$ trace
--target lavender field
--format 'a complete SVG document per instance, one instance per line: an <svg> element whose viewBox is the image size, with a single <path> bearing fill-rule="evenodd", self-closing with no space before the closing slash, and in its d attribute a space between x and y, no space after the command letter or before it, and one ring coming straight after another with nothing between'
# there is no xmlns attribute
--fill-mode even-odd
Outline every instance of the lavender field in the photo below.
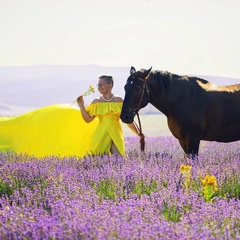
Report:
<svg viewBox="0 0 240 240"><path fill-rule="evenodd" d="M126 137L127 157L86 157L82 159L74 157L61 159L56 157L50 157L43 159L37 159L23 155L15 155L11 153L0 153L0 239L124 239L240 239L240 142L224 144L213 142L203 142L200 147L200 158L187 164L183 162L183 153L177 141L172 137L146 137L146 151L143 155L139 149L139 139L135 137Z"/></svg>

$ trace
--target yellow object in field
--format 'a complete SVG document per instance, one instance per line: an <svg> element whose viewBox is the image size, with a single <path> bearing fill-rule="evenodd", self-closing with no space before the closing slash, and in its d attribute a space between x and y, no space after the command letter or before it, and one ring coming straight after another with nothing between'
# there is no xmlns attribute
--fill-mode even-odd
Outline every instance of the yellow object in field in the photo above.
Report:
<svg viewBox="0 0 240 240"><path fill-rule="evenodd" d="M91 123L87 123L83 120L79 108L66 104L60 104L44 107L28 113L12 117L0 117L0 152L12 151L18 154L22 153L23 154L33 155L37 157L51 156L51 155L63 157L64 156L77 156L81 157L87 154L98 154L109 153L110 149L111 141L118 141L115 144L119 149L121 153L125 152L123 138L121 131L115 134L114 128L120 124L118 120L121 111L122 103L100 103L90 104L86 110L92 115L94 113L96 117ZM110 113L105 111L112 109Z"/></svg>

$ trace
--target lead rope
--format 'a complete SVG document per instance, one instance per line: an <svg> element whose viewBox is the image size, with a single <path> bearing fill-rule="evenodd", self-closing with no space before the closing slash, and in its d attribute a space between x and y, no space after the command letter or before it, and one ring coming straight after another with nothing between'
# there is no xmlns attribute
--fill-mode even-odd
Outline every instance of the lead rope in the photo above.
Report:
<svg viewBox="0 0 240 240"><path fill-rule="evenodd" d="M134 122L135 127L136 127L140 134L140 149L143 153L145 150L145 137L143 133L142 134L141 120L140 122L139 112L138 114L140 107L141 103L145 89L146 85L146 79L142 80L144 81L143 87L139 102L136 113L138 120L139 126Z"/></svg>
<svg viewBox="0 0 240 240"><path fill-rule="evenodd" d="M137 114L139 126L134 122L135 127L136 127L140 134L140 148L143 153L145 150L145 137L143 133L142 132L141 122L140 119L138 111L136 114Z"/></svg>
<svg viewBox="0 0 240 240"><path fill-rule="evenodd" d="M135 128L136 127L140 134L140 148L143 153L145 150L145 137L143 133L142 134L141 120L140 122L139 112L138 114L140 107L141 103L145 89L146 85L146 79L142 79L144 82L142 91L139 102L137 109L136 114L138 118L139 127L134 121Z"/></svg>

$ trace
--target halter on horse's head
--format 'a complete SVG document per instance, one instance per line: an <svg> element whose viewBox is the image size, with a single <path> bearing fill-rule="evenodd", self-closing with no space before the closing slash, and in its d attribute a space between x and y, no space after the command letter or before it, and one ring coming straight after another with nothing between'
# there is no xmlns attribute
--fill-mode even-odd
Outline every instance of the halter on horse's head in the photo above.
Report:
<svg viewBox="0 0 240 240"><path fill-rule="evenodd" d="M131 67L130 74L131 74L128 78L125 87L124 86L125 92L125 96L124 98L122 110L120 118L125 123L132 123L134 119L135 114L137 114L140 109L144 107L149 103L150 99L150 93L149 88L147 83L149 74L152 68L145 70L136 71L134 67Z"/></svg>

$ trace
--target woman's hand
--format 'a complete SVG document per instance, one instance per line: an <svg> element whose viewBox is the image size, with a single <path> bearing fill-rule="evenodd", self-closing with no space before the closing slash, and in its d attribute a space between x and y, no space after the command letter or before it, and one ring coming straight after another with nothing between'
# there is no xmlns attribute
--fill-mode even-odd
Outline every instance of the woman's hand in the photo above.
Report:
<svg viewBox="0 0 240 240"><path fill-rule="evenodd" d="M84 107L84 103L83 96L79 96L77 99L77 102L80 108Z"/></svg>

